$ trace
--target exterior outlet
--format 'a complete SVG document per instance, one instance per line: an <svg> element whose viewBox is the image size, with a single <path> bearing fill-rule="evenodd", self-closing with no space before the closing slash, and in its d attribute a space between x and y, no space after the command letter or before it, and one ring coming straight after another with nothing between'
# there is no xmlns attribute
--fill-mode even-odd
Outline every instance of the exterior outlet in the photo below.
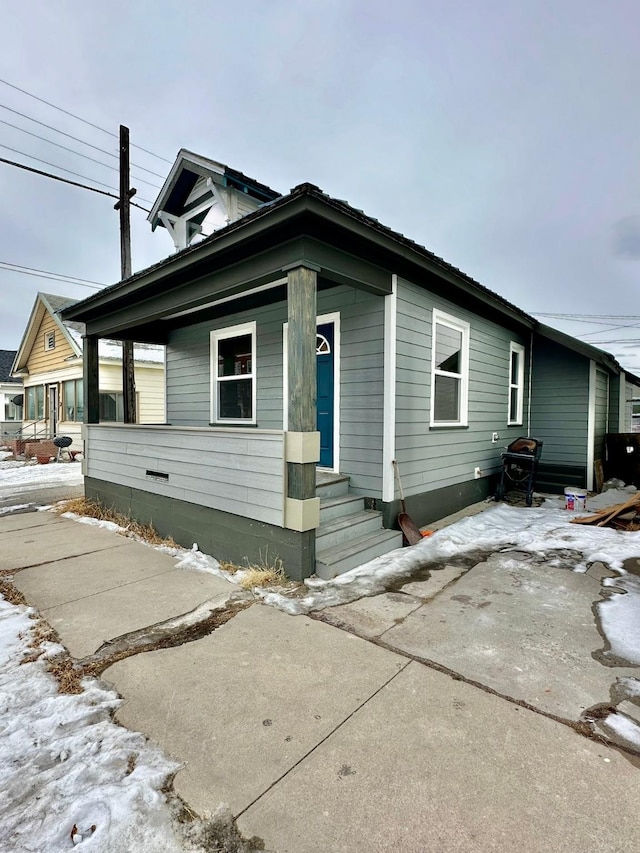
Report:
<svg viewBox="0 0 640 853"><path fill-rule="evenodd" d="M492 443L496 443L499 439L499 435L498 432L493 432L492 435Z"/></svg>
<svg viewBox="0 0 640 853"><path fill-rule="evenodd" d="M483 472L480 467L476 467L474 470L474 478L477 479L481 478L483 476Z"/></svg>

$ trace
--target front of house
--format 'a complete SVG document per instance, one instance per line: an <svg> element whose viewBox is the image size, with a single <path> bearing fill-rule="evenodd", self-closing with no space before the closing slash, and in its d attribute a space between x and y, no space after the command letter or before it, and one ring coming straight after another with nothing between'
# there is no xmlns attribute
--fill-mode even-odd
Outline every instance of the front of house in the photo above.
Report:
<svg viewBox="0 0 640 853"><path fill-rule="evenodd" d="M61 310L74 304L75 300L50 294L38 293L19 348L13 362L12 373L24 383L24 402L18 427L23 440L42 440L65 434L73 439L72 449L82 450L81 429L84 415L82 325L72 323L63 323L58 315ZM161 347L137 345L135 355L135 371L138 419L142 423L161 423L165 421L164 400L164 353ZM107 422L122 421L123 400L121 344L104 339L99 346L99 392L100 420Z"/></svg>
<svg viewBox="0 0 640 853"><path fill-rule="evenodd" d="M281 558L290 577L330 577L401 545L400 535L393 529L401 503L393 465L396 460L411 515L420 526L487 496L492 491L504 447L520 435L535 435L553 449L553 429L534 413L539 326L534 319L413 242L305 183L283 197L257 198L269 188L243 181L218 163L207 174L207 162L180 156L149 218L162 225L162 204L172 209L168 222L178 254L64 311L65 319L86 323L84 364L86 493L147 522L180 542L238 562ZM95 369L99 339L105 336L166 345L166 424L159 426L99 424L99 392ZM188 236L198 234L193 211L206 223L212 204L219 220L224 220L225 191L254 195L253 210L191 245Z"/></svg>

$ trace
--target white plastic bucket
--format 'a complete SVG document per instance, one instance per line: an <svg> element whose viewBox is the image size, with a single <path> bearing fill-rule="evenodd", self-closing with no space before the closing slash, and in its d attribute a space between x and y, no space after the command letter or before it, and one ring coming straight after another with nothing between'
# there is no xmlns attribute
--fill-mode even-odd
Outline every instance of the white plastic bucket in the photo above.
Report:
<svg viewBox="0 0 640 853"><path fill-rule="evenodd" d="M564 491L565 495L565 509L571 511L585 511L586 507L587 491L572 487L565 487Z"/></svg>

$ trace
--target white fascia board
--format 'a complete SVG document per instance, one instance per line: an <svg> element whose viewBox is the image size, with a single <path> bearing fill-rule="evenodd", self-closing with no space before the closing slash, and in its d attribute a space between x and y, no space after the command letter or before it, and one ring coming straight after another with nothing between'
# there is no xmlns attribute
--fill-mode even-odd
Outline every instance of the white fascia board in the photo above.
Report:
<svg viewBox="0 0 640 853"><path fill-rule="evenodd" d="M383 407L383 447L382 498L383 502L392 502L395 498L395 484L393 466L393 462L395 458L396 433L396 378L397 356L397 274L392 274L392 292L384 297L384 332Z"/></svg>
<svg viewBox="0 0 640 853"><path fill-rule="evenodd" d="M34 343L35 337L35 330L40 324L43 314L46 309L38 294L35 301L20 344L16 354L12 368L12 373L24 369Z"/></svg>
<svg viewBox="0 0 640 853"><path fill-rule="evenodd" d="M587 457L587 490L592 492L594 483L594 453L595 431L595 412L596 390L596 362L590 359L589 366L589 384L588 407Z"/></svg>

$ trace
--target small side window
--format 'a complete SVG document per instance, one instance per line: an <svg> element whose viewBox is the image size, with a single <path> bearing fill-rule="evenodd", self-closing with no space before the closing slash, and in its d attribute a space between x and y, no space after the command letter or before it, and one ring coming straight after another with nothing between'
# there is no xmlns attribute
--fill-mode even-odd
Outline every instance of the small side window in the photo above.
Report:
<svg viewBox="0 0 640 853"><path fill-rule="evenodd" d="M508 425L521 425L523 421L524 377L524 366L525 350L523 346L514 342L510 342L509 384L508 413Z"/></svg>
<svg viewBox="0 0 640 853"><path fill-rule="evenodd" d="M468 323L434 309L433 316L432 346L431 426L466 426L468 422L468 383L469 361L469 341L470 327Z"/></svg>

